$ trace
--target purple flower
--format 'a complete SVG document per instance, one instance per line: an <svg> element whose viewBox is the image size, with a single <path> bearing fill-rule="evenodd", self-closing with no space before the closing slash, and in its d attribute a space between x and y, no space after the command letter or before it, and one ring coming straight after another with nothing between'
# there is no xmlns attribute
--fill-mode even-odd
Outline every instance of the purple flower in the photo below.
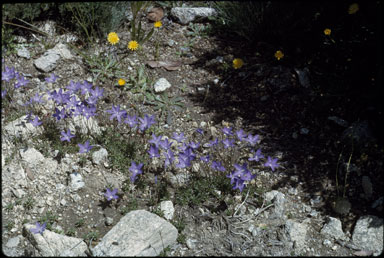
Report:
<svg viewBox="0 0 384 258"><path fill-rule="evenodd" d="M43 94L41 95L40 96L37 92L34 97L31 98L31 104L32 102L39 103L43 103L42 96L43 98Z"/></svg>
<svg viewBox="0 0 384 258"><path fill-rule="evenodd" d="M173 144L169 142L168 141L167 137L165 140L160 141L159 145L162 149L166 150L170 149L171 145Z"/></svg>
<svg viewBox="0 0 384 258"><path fill-rule="evenodd" d="M78 107L76 106L81 102L79 101L78 101L76 96L74 95L73 95L66 104L66 108L68 109L72 107L74 108ZM80 113L81 115L81 112Z"/></svg>
<svg viewBox="0 0 384 258"><path fill-rule="evenodd" d="M10 68L6 66L5 69L6 70L2 72L2 80L3 80L8 82L14 78L15 78L15 70L12 66L12 68Z"/></svg>
<svg viewBox="0 0 384 258"><path fill-rule="evenodd" d="M62 104L66 104L69 101L70 95L69 93L63 93L63 89L61 87L57 93L55 92L57 91L52 92L51 96L58 105Z"/></svg>
<svg viewBox="0 0 384 258"><path fill-rule="evenodd" d="M269 155L268 157L268 161L263 165L267 167L269 166L272 170L273 172L279 165L277 163L278 158L272 159Z"/></svg>
<svg viewBox="0 0 384 258"><path fill-rule="evenodd" d="M246 172L241 175L241 180L246 181L250 181L257 176L255 175L251 175L253 174L249 171Z"/></svg>
<svg viewBox="0 0 384 258"><path fill-rule="evenodd" d="M45 78L45 81L49 83L54 83L57 79L58 78L60 77L56 76L53 72L50 76L50 77Z"/></svg>
<svg viewBox="0 0 384 258"><path fill-rule="evenodd" d="M179 162L180 163L176 164L176 167L181 168L185 168L191 165L189 157L185 154L181 153L178 158Z"/></svg>
<svg viewBox="0 0 384 258"><path fill-rule="evenodd" d="M149 117L147 113L144 118L137 118L140 120L140 124L139 127L142 132L146 130L147 129L149 129L151 125L155 123L154 116L155 115L150 116Z"/></svg>
<svg viewBox="0 0 384 258"><path fill-rule="evenodd" d="M93 147L94 146L90 146L88 139L85 143L86 144L78 144L79 148L80 148L79 153L86 153L90 151Z"/></svg>
<svg viewBox="0 0 384 258"><path fill-rule="evenodd" d="M233 147L234 145L234 140L232 139L227 138L223 140L222 143L224 144L224 148L226 149L230 147Z"/></svg>
<svg viewBox="0 0 384 258"><path fill-rule="evenodd" d="M79 116L83 114L83 110L85 107L85 105L81 103L79 104L75 107L75 110L73 114L75 116Z"/></svg>
<svg viewBox="0 0 384 258"><path fill-rule="evenodd" d="M242 172L240 171L234 170L236 171L234 171L231 173L227 175L226 176L226 177L231 179L230 183L233 184L234 184L236 180L240 178L242 174Z"/></svg>
<svg viewBox="0 0 384 258"><path fill-rule="evenodd" d="M236 135L240 141L242 141L246 139L247 134L241 129L237 131L236 130Z"/></svg>
<svg viewBox="0 0 384 258"><path fill-rule="evenodd" d="M232 190L239 189L241 193L245 186L244 181L244 180L238 178L236 179L235 180L235 186L231 189L234 189Z"/></svg>
<svg viewBox="0 0 384 258"><path fill-rule="evenodd" d="M38 222L36 222L36 228L31 228L30 231L31 232L34 234L40 234L42 235L46 227L46 223L45 221L42 225Z"/></svg>
<svg viewBox="0 0 384 258"><path fill-rule="evenodd" d="M98 100L98 98L93 96L90 96L85 100L88 105L96 105Z"/></svg>
<svg viewBox="0 0 384 258"><path fill-rule="evenodd" d="M133 184L135 180L137 175L141 174L142 172L143 163L137 164L133 161L132 160L131 167L129 169L130 172L132 172L132 177L131 175L130 179Z"/></svg>
<svg viewBox="0 0 384 258"><path fill-rule="evenodd" d="M253 146L257 144L259 137L259 135L252 136L250 133L247 138L245 140L251 144Z"/></svg>
<svg viewBox="0 0 384 258"><path fill-rule="evenodd" d="M225 135L229 136L233 135L232 128L230 127L226 127L222 129L222 131Z"/></svg>
<svg viewBox="0 0 384 258"><path fill-rule="evenodd" d="M173 136L172 138L174 139L179 143L184 141L185 140L184 133L177 134L176 132L173 132Z"/></svg>
<svg viewBox="0 0 384 258"><path fill-rule="evenodd" d="M127 116L127 112L124 110L120 110L120 105L115 106L113 105L111 110L109 110L105 111L111 114L110 119L110 120L114 120L112 119L115 118L117 119L119 123L121 123L121 119L123 116L123 118Z"/></svg>
<svg viewBox="0 0 384 258"><path fill-rule="evenodd" d="M5 89L6 90L2 90L1 93L1 98L4 98L6 96L7 90Z"/></svg>
<svg viewBox="0 0 384 258"><path fill-rule="evenodd" d="M81 94L84 95L89 92L90 93L91 93L92 87L93 85L87 81L85 79L83 83L81 86Z"/></svg>
<svg viewBox="0 0 384 258"><path fill-rule="evenodd" d="M167 167L172 164L172 163L174 160L174 155L171 149L168 149L166 153L164 153L165 159L165 161L164 166Z"/></svg>
<svg viewBox="0 0 384 258"><path fill-rule="evenodd" d="M69 85L67 86L66 87L71 94L76 94L77 91L81 89L81 84L80 82L76 82L76 83L71 80Z"/></svg>
<svg viewBox="0 0 384 258"><path fill-rule="evenodd" d="M131 128L135 127L136 126L138 122L137 123L137 119L136 115L130 116L129 114L126 119L125 118L124 123L128 124Z"/></svg>
<svg viewBox="0 0 384 258"><path fill-rule="evenodd" d="M116 194L118 190L116 187L112 192L108 187L106 190L106 193L103 194L107 197L107 201L109 201L113 199L118 199L118 196Z"/></svg>
<svg viewBox="0 0 384 258"><path fill-rule="evenodd" d="M196 132L202 135L204 135L204 130L200 128L198 128L197 127Z"/></svg>
<svg viewBox="0 0 384 258"><path fill-rule="evenodd" d="M217 138L214 140L210 141L208 145L210 147L219 145L218 144L218 138Z"/></svg>
<svg viewBox="0 0 384 258"><path fill-rule="evenodd" d="M66 131L62 131L61 133L62 137L59 139L62 141L66 141L70 142L70 139L76 136L74 134L73 136L68 128L67 133L64 132Z"/></svg>
<svg viewBox="0 0 384 258"><path fill-rule="evenodd" d="M35 116L34 120L32 121L28 121L35 127L36 127L42 124L43 123L39 120L38 116Z"/></svg>
<svg viewBox="0 0 384 258"><path fill-rule="evenodd" d="M209 156L210 155L205 155L207 156L201 156L200 159L201 160L206 163L208 163L210 159Z"/></svg>
<svg viewBox="0 0 384 258"><path fill-rule="evenodd" d="M18 74L16 75L17 81L14 86L15 88L16 89L20 87L26 86L29 82L28 80L27 80L22 76Z"/></svg>
<svg viewBox="0 0 384 258"><path fill-rule="evenodd" d="M196 142L191 142L189 143L189 147L190 147L195 150L196 149L200 146L200 143L198 142L194 143Z"/></svg>
<svg viewBox="0 0 384 258"><path fill-rule="evenodd" d="M162 140L161 141L162 136L161 135L157 137L153 132L152 135L152 139L147 142L154 144L157 148L159 147Z"/></svg>
<svg viewBox="0 0 384 258"><path fill-rule="evenodd" d="M182 146L178 147L178 149L182 152L186 151L189 147L186 143L183 143Z"/></svg>
<svg viewBox="0 0 384 258"><path fill-rule="evenodd" d="M55 108L55 112L56 111L53 115L53 117L55 117L58 121L62 119L66 118L66 116L65 111L66 111L64 107L61 110L57 108Z"/></svg>
<svg viewBox="0 0 384 258"><path fill-rule="evenodd" d="M264 155L261 154L261 149L259 148L254 155L254 156L248 159L250 161L258 161L262 158L264 158Z"/></svg>
<svg viewBox="0 0 384 258"><path fill-rule="evenodd" d="M104 89L100 88L98 86L93 90L91 90L91 93L93 97L97 98L101 98L103 95L103 93Z"/></svg>
<svg viewBox="0 0 384 258"><path fill-rule="evenodd" d="M247 163L245 163L242 165L236 164L235 162L234 166L237 172L238 170L241 174L244 173L248 172L247 165Z"/></svg>
<svg viewBox="0 0 384 258"><path fill-rule="evenodd" d="M222 171L222 172L226 170L221 164L220 162L212 161L211 167L216 170L221 171Z"/></svg>
<svg viewBox="0 0 384 258"><path fill-rule="evenodd" d="M148 152L151 158L158 157L160 157L160 154L158 152L158 148L155 146L151 145L150 150L149 148Z"/></svg>
<svg viewBox="0 0 384 258"><path fill-rule="evenodd" d="M89 106L91 107L84 106L83 110L82 111L82 115L86 117L87 119L87 121L90 117L95 116L96 116L96 107L94 106Z"/></svg>

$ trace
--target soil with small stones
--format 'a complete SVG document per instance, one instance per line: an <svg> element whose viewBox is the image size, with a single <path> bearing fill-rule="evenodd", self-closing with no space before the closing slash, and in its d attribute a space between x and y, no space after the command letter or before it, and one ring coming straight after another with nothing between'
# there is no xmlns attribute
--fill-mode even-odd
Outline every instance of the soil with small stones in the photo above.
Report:
<svg viewBox="0 0 384 258"><path fill-rule="evenodd" d="M193 255L292 255L292 248L287 245L283 228L284 222L271 219L265 214L253 219L253 224L263 229L255 237L248 231L247 214L262 205L261 193L276 189L285 194L290 204L290 218L300 222L307 221L309 225L305 255L351 255L354 251L340 245L333 249L323 244L325 237L319 233L327 216L341 218L344 233L351 236L355 222L361 216L367 214L381 216L362 195L361 175L370 176L374 191L371 200L377 200L383 187L382 168L383 153L377 143L362 148L353 153L353 164L359 168L359 175L351 173L348 179L347 196L352 205L350 211L344 215L338 215L330 206L336 195L335 172L339 163L348 161L351 150L347 148L340 161L342 149L341 134L346 129L328 120L328 116L337 116L352 122L365 117L356 117L350 111L354 101L346 98L324 99L314 87L306 88L300 85L293 65L271 60L273 46L263 42L251 49L243 43L212 35L206 36L187 36L188 27L169 21L143 47L138 53L125 50L129 37L127 28L116 31L121 39L118 49L121 70L133 75L139 67L147 61L154 60L155 43L159 42L160 53L158 61L182 61L179 70L169 71L163 68L145 68L147 77L152 79L152 84L159 78L166 78L173 86L167 90L169 95L182 97L183 111L173 110L171 123L150 105L144 105L141 98L127 87L116 87L118 76L93 82L104 89L104 98L98 109L107 110L118 103L123 108L143 114L155 114L164 135L171 136L174 131L183 132L190 137L196 137L195 130L200 127L209 132L214 127L220 132L224 125L262 136L261 146L264 153L280 158L278 171L263 171L257 176L255 184L263 190L245 198L246 189L240 198L232 197L235 203L214 203L214 198L199 205L175 205L175 221L181 221L185 224L179 233L185 238L168 251L168 255L188 256ZM127 177L124 171L95 166L88 159L82 168L86 186L78 192L80 201L68 201L66 206L46 207L61 216L57 224L66 232L84 217L84 224L75 228L75 236L82 237L92 231L98 231L100 240L123 215L120 211L124 207L154 210L150 200L154 185L147 185L139 191L131 187L117 202L105 202L101 193L108 182L121 188ZM28 75L31 82L21 97L32 96L38 91L37 82L31 79L38 78L41 82L49 75L39 72L32 63L46 51L43 44L50 41L40 36L40 42L28 36L32 57L29 61L12 54L4 58L4 64ZM56 87L65 87L70 80L79 81L93 77L83 57L72 51L75 56L74 60L61 60L54 72L59 78ZM16 210L5 211L3 202L3 243L21 232L22 223L15 224L15 231L6 230L5 225L15 216L20 219L29 218L31 223L41 215L25 209L15 215ZM228 216L227 210L244 201L245 210L237 216ZM104 40L87 54L107 52L110 47ZM232 59L240 56L246 63L243 67L234 71L232 67ZM303 203L319 212L318 216L310 218L303 210ZM98 122L103 126L112 126L105 114ZM172 186L166 186L172 201L176 191ZM315 196L323 200L314 207L310 202ZM113 224L106 227L104 223L106 217L113 218ZM28 192L35 200L40 197L30 188ZM187 51L181 53L180 47L185 47L187 43L191 43ZM67 174L55 179L62 182L68 179ZM145 26L148 30L153 24L144 19ZM2 112L2 125L8 114ZM308 133L300 133L303 127L308 129ZM149 181L154 175L144 175ZM134 194L137 204L131 199Z"/></svg>

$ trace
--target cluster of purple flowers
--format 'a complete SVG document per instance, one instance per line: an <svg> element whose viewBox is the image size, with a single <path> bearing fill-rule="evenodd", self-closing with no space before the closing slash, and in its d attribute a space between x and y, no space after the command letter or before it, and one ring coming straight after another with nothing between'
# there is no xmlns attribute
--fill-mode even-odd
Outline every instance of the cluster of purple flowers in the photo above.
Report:
<svg viewBox="0 0 384 258"><path fill-rule="evenodd" d="M123 119L123 123L128 124L130 128L134 128L138 125L139 128L141 132L143 132L148 129L154 124L156 123L155 118L154 120L154 115L150 116L147 113L142 119L141 117L137 118L136 114L132 116L128 115L126 110L120 109L120 105L115 106L113 105L111 110L109 110L105 111L112 115L110 115L110 120L117 119L118 123L121 123Z"/></svg>
<svg viewBox="0 0 384 258"><path fill-rule="evenodd" d="M14 89L18 89L18 88L26 86L29 82L23 75L16 71L14 67L11 67L5 66L3 71L2 72L1 80L6 82L11 83L13 79L14 81ZM5 97L7 93L7 89L5 88L3 89L1 89L1 97L3 98Z"/></svg>

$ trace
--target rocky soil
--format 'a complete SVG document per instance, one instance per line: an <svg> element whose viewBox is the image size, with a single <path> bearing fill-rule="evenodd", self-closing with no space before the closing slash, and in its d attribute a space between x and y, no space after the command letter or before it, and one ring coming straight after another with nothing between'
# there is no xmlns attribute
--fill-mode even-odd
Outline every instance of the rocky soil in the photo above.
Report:
<svg viewBox="0 0 384 258"><path fill-rule="evenodd" d="M3 56L2 71L7 67L12 67L30 81L27 86L15 90L10 108L4 110L2 98L2 246L4 254L12 256L89 255L103 255L117 246L121 249L114 255L122 255L124 249L132 250L131 254L182 256L286 256L295 255L322 256L379 255L383 249L383 169L383 147L379 143L371 119L358 119L349 112L350 100L328 101L318 91L313 68L283 64L272 59L275 48L264 42L248 50L242 42L234 42L216 35L193 33L193 26L208 26L208 21L191 17L191 22L180 21L176 14L166 13L160 33L147 42L139 52L126 52L129 35L127 26L117 30L120 40L117 53L124 76L134 75L144 65L150 88L162 77L170 84L160 91L182 98L183 109L163 114L150 105L143 104L143 98L126 87L117 86L117 75L103 80L92 73L83 56L78 53L83 50L74 34L61 32L51 20L36 25L52 36L46 37L38 34L18 36L19 46L17 53ZM170 137L173 132L183 132L189 140L211 140L213 135L221 137L223 128L228 126L261 136L262 153L279 158L280 167L274 171L260 165L251 169L258 175L241 193L237 190L215 202L219 198L210 197L202 203L182 206L177 200L181 186L193 187L189 181L193 174L203 174L203 164L175 172L143 174L145 186L129 185L126 171L114 170L104 146L98 146L85 160L80 153L62 153L40 138L44 130L25 122L26 109L22 104L34 95L68 86L71 80L81 82L85 80L104 89L104 96L97 109L106 111L118 103L122 108L142 114L155 114L161 134ZM136 210L144 210L159 218L159 223L171 231L177 228L177 236L168 238L165 246L159 246L151 253L131 239L129 243L118 241L96 254L91 251L100 243L107 243L103 237L113 229L128 230L136 225L122 219ZM70 128L96 137L116 125L109 121L108 115L101 112L99 116L69 121ZM44 232L45 239L28 232L42 218L52 223L52 228ZM159 181L164 182L168 197L153 203L151 197L159 190L154 182L156 174ZM112 48L105 39L85 55L102 55ZM119 200L111 202L104 201L105 186L119 189ZM159 60L174 66L153 67L155 43L160 42ZM82 243L79 252L65 253L75 242L64 237L73 237ZM45 95L46 104L41 111L45 116L53 115L52 104ZM241 69L233 70L232 63L233 58L242 58L246 63ZM155 226L149 221L137 230L143 234ZM337 198L337 193L343 193L345 174L348 174L345 199ZM59 77L55 83L45 82L52 72ZM148 29L154 25L143 16L143 22ZM207 138L201 138L195 131L202 128ZM59 242L68 244L54 251ZM335 178L335 170L338 175L338 189ZM59 128L67 128L65 123L59 124ZM348 145L353 137L354 145Z"/></svg>

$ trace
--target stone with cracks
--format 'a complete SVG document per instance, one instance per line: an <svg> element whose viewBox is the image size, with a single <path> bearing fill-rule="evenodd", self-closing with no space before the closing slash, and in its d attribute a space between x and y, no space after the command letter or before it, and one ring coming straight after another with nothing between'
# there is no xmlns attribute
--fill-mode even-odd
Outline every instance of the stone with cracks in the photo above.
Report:
<svg viewBox="0 0 384 258"><path fill-rule="evenodd" d="M339 239L342 240L346 241L347 239L342 229L342 225L340 220L336 218L330 217L329 216L329 221L325 224L320 233L325 236L327 237L331 237L337 240Z"/></svg>
<svg viewBox="0 0 384 258"><path fill-rule="evenodd" d="M44 55L34 61L34 64L37 69L47 73L52 71L55 69L60 58L60 54L54 51L47 51L47 52L43 54Z"/></svg>
<svg viewBox="0 0 384 258"><path fill-rule="evenodd" d="M173 225L157 215L144 210L137 210L131 212L126 215L102 238L100 243L92 250L93 256L158 256L164 248L175 243L177 238L178 232L176 228Z"/></svg>
<svg viewBox="0 0 384 258"><path fill-rule="evenodd" d="M303 223L299 223L294 221L290 219L289 218L286 222L285 227L286 231L288 234L291 240L294 244L294 248L299 251L306 247L306 242L307 226Z"/></svg>

